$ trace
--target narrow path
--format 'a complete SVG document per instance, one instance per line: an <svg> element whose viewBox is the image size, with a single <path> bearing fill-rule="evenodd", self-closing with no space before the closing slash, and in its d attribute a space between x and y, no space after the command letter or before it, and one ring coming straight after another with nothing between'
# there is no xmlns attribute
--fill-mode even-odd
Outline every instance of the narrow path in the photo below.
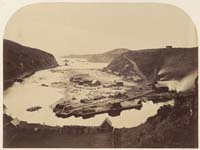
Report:
<svg viewBox="0 0 200 150"><path fill-rule="evenodd" d="M128 60L134 67L134 70L138 73L140 77L143 77L141 78L145 81L147 81L147 79L145 75L143 73L139 68L135 62L129 58L127 56L123 55L124 59Z"/></svg>

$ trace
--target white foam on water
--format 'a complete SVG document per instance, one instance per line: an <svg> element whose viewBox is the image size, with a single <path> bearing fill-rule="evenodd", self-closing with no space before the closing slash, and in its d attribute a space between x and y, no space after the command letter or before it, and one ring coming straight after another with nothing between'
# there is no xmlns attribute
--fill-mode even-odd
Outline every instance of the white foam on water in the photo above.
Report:
<svg viewBox="0 0 200 150"><path fill-rule="evenodd" d="M14 118L16 117L21 120L26 121L29 123L38 123L50 125L54 126L57 125L63 126L64 125L73 125L94 126L98 126L108 117L111 121L113 126L117 128L126 127L133 127L145 122L148 117L155 115L157 111L164 103L153 104L151 101L144 103L142 109L138 110L134 109L122 111L120 116L112 117L107 114L103 114L97 115L92 118L86 119L71 117L65 119L56 117L55 114L50 106L59 100L63 97L63 92L62 94L63 89L50 87L41 86L41 84L45 84L49 85L53 82L58 82L63 81L62 74L61 72L52 72L50 68L49 70L44 70L36 72L35 74L31 76L26 79L21 83L16 82L9 88L4 92L4 103L7 108L6 112ZM69 59L69 66L61 66L55 69L81 69L101 68L105 67L105 63L93 63L85 61L77 61L77 59ZM34 106L40 106L43 108L37 111L30 112L25 109L29 108ZM106 76L100 74L103 73L99 71L99 76Z"/></svg>

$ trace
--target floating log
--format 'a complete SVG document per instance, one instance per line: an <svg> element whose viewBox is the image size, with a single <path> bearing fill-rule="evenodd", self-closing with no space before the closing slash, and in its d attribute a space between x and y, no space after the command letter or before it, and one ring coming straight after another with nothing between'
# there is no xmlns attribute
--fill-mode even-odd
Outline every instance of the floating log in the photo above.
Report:
<svg viewBox="0 0 200 150"><path fill-rule="evenodd" d="M31 107L26 110L32 112L35 111L36 111L42 108L43 107L37 106L33 106L35 107Z"/></svg>

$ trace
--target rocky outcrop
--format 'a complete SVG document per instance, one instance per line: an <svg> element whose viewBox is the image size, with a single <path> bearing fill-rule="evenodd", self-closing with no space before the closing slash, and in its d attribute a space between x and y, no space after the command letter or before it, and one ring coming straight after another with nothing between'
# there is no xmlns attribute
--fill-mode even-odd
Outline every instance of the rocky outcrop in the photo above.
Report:
<svg viewBox="0 0 200 150"><path fill-rule="evenodd" d="M168 48L156 49L150 49L144 50L130 51L123 54L113 60L104 70L105 71L118 73L120 75L127 77L133 77L138 76L143 79L145 78L149 81L153 81L161 79L162 80L172 80L170 79L178 80L182 78L187 75L187 74L196 70L197 70L198 66L198 48L178 48L166 47Z"/></svg>
<svg viewBox="0 0 200 150"><path fill-rule="evenodd" d="M13 82L17 80L21 81L24 77L31 75L35 72L39 70L51 68L58 66L58 65L53 55L38 49L28 47L24 46L21 45L12 41L7 40L3 40L3 67L4 89L5 89L10 86Z"/></svg>

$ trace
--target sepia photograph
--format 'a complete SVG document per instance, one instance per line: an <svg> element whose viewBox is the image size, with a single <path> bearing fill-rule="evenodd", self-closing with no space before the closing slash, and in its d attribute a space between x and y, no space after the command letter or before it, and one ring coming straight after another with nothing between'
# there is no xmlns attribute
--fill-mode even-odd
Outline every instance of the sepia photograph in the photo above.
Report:
<svg viewBox="0 0 200 150"><path fill-rule="evenodd" d="M198 40L196 27L190 16L181 9L172 5L157 3L85 3L56 2L54 3L40 3L24 6L14 13L7 23L4 33L3 44L3 148L9 148L198 148Z"/></svg>

